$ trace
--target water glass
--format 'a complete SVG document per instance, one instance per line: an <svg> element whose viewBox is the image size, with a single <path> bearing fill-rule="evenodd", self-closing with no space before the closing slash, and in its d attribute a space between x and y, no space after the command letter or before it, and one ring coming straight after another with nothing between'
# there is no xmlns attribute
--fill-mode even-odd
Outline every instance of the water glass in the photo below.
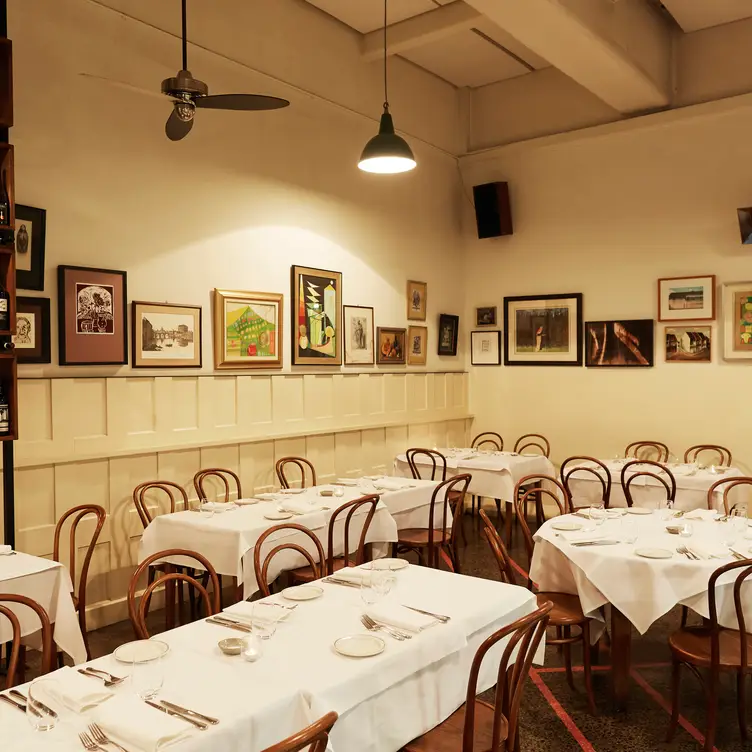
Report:
<svg viewBox="0 0 752 752"><path fill-rule="evenodd" d="M338 486L334 486L333 493L334 497L342 497L344 494L344 487L340 485L336 485Z"/></svg>
<svg viewBox="0 0 752 752"><path fill-rule="evenodd" d="M162 662L162 658L158 657L147 661L140 662L134 660L131 669L131 682L133 690L137 696L144 700L153 699L162 689L164 682L164 672Z"/></svg>
<svg viewBox="0 0 752 752"><path fill-rule="evenodd" d="M679 527L679 535L682 537L691 537L693 534L693 526L691 522L684 520Z"/></svg>
<svg viewBox="0 0 752 752"><path fill-rule="evenodd" d="M203 498L199 500L199 507L200 513L202 518L211 518L214 514L214 510L207 499Z"/></svg>
<svg viewBox="0 0 752 752"><path fill-rule="evenodd" d="M382 598L386 597L391 591L396 582L396 576L390 567L389 563L378 559L372 562L371 576L373 580L373 586Z"/></svg>
<svg viewBox="0 0 752 752"><path fill-rule="evenodd" d="M730 520L729 521L733 526L737 536L743 536L747 533L748 521L747 506L743 503L738 503L731 512Z"/></svg>
<svg viewBox="0 0 752 752"><path fill-rule="evenodd" d="M606 513L604 503L602 502L590 505L589 510L589 518L591 522L590 529L594 529L603 525L606 519Z"/></svg>
<svg viewBox="0 0 752 752"><path fill-rule="evenodd" d="M51 705L56 704L54 698L54 691L58 682L48 678L42 678L35 681L29 686L26 705L26 716L30 724L35 731L43 732L52 730L56 725L58 719L50 714Z"/></svg>
<svg viewBox="0 0 752 752"><path fill-rule="evenodd" d="M665 520L668 520L672 518L674 513L673 508L673 501L668 498L659 502L659 509L660 517Z"/></svg>
<svg viewBox="0 0 752 752"><path fill-rule="evenodd" d="M638 533L636 521L625 516L622 518L621 525L621 531L623 542L631 545L637 541Z"/></svg>

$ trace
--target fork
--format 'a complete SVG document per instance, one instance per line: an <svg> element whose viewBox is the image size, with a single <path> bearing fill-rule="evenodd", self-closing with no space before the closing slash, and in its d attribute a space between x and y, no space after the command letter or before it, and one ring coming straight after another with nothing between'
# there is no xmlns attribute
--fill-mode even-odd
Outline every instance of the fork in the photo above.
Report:
<svg viewBox="0 0 752 752"><path fill-rule="evenodd" d="M85 749L94 752L106 752L85 732L82 732L78 735L81 742Z"/></svg>
<svg viewBox="0 0 752 752"><path fill-rule="evenodd" d="M88 673L97 674L104 676L107 680L113 683L113 685L119 684L125 681L125 677L118 677L113 675L108 672L89 666L83 669Z"/></svg>
<svg viewBox="0 0 752 752"><path fill-rule="evenodd" d="M403 631L377 622L367 615L363 615L362 620L365 626L372 631L378 631L382 630L399 640L405 640L412 639L413 636Z"/></svg>
<svg viewBox="0 0 752 752"><path fill-rule="evenodd" d="M129 752L124 748L109 738L104 732L96 723L93 723L88 726L88 730L96 743L101 744L110 744L122 752Z"/></svg>
<svg viewBox="0 0 752 752"><path fill-rule="evenodd" d="M700 560L698 556L692 552L685 546L677 547L677 552L684 555L691 560Z"/></svg>

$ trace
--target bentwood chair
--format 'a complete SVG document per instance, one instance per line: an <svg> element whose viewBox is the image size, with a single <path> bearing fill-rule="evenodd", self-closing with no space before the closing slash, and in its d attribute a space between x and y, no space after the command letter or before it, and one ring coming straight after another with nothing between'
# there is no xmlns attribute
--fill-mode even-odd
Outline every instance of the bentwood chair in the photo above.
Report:
<svg viewBox="0 0 752 752"><path fill-rule="evenodd" d="M428 528L407 528L398 531L398 540L395 546L395 554L413 552L417 554L420 564L438 569L440 560L444 562L451 571L460 573L460 562L457 547L458 530L461 526L461 515L454 511L451 525L448 520L454 504L461 510L464 505L464 501L471 478L470 474L460 474L442 482L434 489L429 510ZM437 528L438 514L441 514L441 525Z"/></svg>
<svg viewBox="0 0 752 752"><path fill-rule="evenodd" d="M669 469L657 462L637 459L629 461L622 467L620 481L628 507L632 507L634 503L631 488L633 482L640 478L651 478L663 486L666 492L667 501L675 502L677 486L675 478Z"/></svg>
<svg viewBox="0 0 752 752"><path fill-rule="evenodd" d="M531 433L520 436L515 443L513 451L519 454L527 453L532 454L534 452L526 450L534 450L546 458L550 457L550 443L546 437L540 434Z"/></svg>
<svg viewBox="0 0 752 752"><path fill-rule="evenodd" d="M722 500L725 515L729 515L734 505L730 504L729 493L736 487L748 486L748 490L750 493L750 499L752 499L752 477L748 476L744 476L718 480L708 489L707 500L707 505L708 509L717 509L715 502L715 495L721 493L721 487L727 484L727 486L722 493Z"/></svg>
<svg viewBox="0 0 752 752"><path fill-rule="evenodd" d="M277 476L283 489L291 488L290 480L287 476L287 472L290 466L295 466L300 473L300 487L305 488L309 487L306 476L306 468L310 475L310 486L317 486L317 478L315 469L312 463L305 458L288 456L278 460L275 467Z"/></svg>
<svg viewBox="0 0 752 752"><path fill-rule="evenodd" d="M12 632L12 636L6 680L5 689L9 689L17 685L25 683L25 648L21 644L22 636L20 622L17 614L8 604L30 608L38 617L41 627L41 662L40 673L45 674L51 672L54 668L55 653L54 652L52 627L46 610L37 602L25 596L16 594L0 594L0 621L4 617L10 621Z"/></svg>
<svg viewBox="0 0 752 752"><path fill-rule="evenodd" d="M742 587L748 592L745 582L752 573L752 559L729 563L719 568L711 575L708 586L709 616L709 626L683 628L669 636L669 645L672 655L672 714L667 740L672 740L679 721L679 701L681 666L686 666L701 680L707 701L707 715L704 751L710 752L714 751L720 672L736 674L737 690L737 716L742 740L746 743L748 735L746 721L746 679L752 672L749 659L752 648L752 635L747 631L742 594ZM720 576L738 569L744 569L736 577L733 588L733 597L738 629L729 629L721 627L718 621L716 594L716 585ZM703 678L699 669L707 670L707 682Z"/></svg>
<svg viewBox="0 0 752 752"><path fill-rule="evenodd" d="M651 460L658 462L667 462L670 454L668 446L662 442L654 441L638 441L629 444L625 449L624 458L628 458Z"/></svg>
<svg viewBox="0 0 752 752"><path fill-rule="evenodd" d="M352 566L358 566L366 562L366 538L380 498L378 495L367 495L343 504L335 510L330 519L328 527L327 552L324 574L331 575L340 570ZM362 530L351 562L351 542L350 527L353 517L361 513L365 515ZM317 579L314 575L314 571L309 565L290 571L292 581L299 583L310 582ZM338 525L343 525L344 540L343 555L334 557L334 546L335 531ZM338 516L347 511L343 524Z"/></svg>
<svg viewBox="0 0 752 752"><path fill-rule="evenodd" d="M131 578L127 596L128 613L137 639L150 639L146 622L150 600L155 588L165 586L166 609L171 609L173 605L172 583L185 583L196 590L203 602L207 617L216 614L220 609L220 588L219 579L213 566L201 553L184 549L170 549L153 553L141 562ZM178 571L170 571L178 568L163 563L164 572L148 584L137 607L136 590L141 577L155 562L170 557L180 557L194 560L196 564L194 568L203 570L212 584L211 598L205 585L186 572L183 567Z"/></svg>
<svg viewBox="0 0 752 752"><path fill-rule="evenodd" d="M519 734L518 730L519 712L524 686L536 653L544 637L553 605L546 602L532 613L495 632L480 645L472 662L467 687L466 702L446 720L422 736L406 744L402 752L514 752L519 749ZM479 673L487 652L507 639L499 664L494 703L490 704L477 698Z"/></svg>
<svg viewBox="0 0 752 752"><path fill-rule="evenodd" d="M612 483L612 479L607 466L601 461L595 458L587 456L573 456L564 460L560 468L560 477L563 485L569 494L574 508L580 508L575 502L570 483L573 474L577 473L580 478L585 474L592 475L599 483L601 487L601 499L605 508L609 508ZM585 499L586 503L580 506L588 506L592 503L592 499Z"/></svg>
<svg viewBox="0 0 752 752"><path fill-rule="evenodd" d="M223 500L225 503L230 501L231 497L231 485L230 481L232 480L235 486L236 498L242 498L241 482L237 474L231 470L220 468L208 468L198 471L195 475L193 481L199 500L204 500L209 498L207 491L208 487L207 483L208 479L217 479L222 485ZM216 499L219 501L219 494Z"/></svg>
<svg viewBox="0 0 752 752"><path fill-rule="evenodd" d="M732 454L730 450L720 445L707 444L691 446L684 454L684 463L692 463L697 461L700 455L708 453L716 460L713 464L724 466L730 466L732 463Z"/></svg>
<svg viewBox="0 0 752 752"><path fill-rule="evenodd" d="M499 570L500 580L507 584L517 585L517 583L511 557L496 528L486 514L484 510L480 509L479 513L484 527L482 531L488 542Z"/></svg>
<svg viewBox="0 0 752 752"><path fill-rule="evenodd" d="M61 534L66 522L72 517L69 533L69 552L68 567L70 575L74 583L76 578L76 556L79 546L77 539L78 526L84 518L93 515L96 519L95 527L89 538L87 548L82 563L78 588L73 597L74 608L77 612L80 626L87 654L87 660L91 658L86 623L86 595L88 575L92 557L106 519L106 510L99 505L80 505L70 509L59 519L54 532L53 560L61 563Z"/></svg>
<svg viewBox="0 0 752 752"><path fill-rule="evenodd" d="M283 551L293 551L303 556L307 561L312 573L312 580L320 579L324 574L324 568L326 564L326 556L321 543L314 533L309 529L296 523L284 523L269 528L260 536L255 544L253 558L255 575L259 589L263 597L269 596L271 592L268 580L268 571L273 558ZM316 558L300 543L296 543L295 539L301 537L292 534L296 531L312 542L316 553ZM261 555L262 548L269 536L277 536L269 542L274 543L281 541L268 552L262 562Z"/></svg>
<svg viewBox="0 0 752 752"><path fill-rule="evenodd" d="M496 432L489 431L478 434L474 437L471 443L471 449L482 449L485 447L489 447L496 451L503 451L504 442L500 434ZM494 499L497 509L498 518L501 520L501 499ZM471 495L471 514L475 514L476 499L476 495ZM480 510L481 502L480 497L477 498L478 508Z"/></svg>
<svg viewBox="0 0 752 752"><path fill-rule="evenodd" d="M305 750L309 752L326 752L330 732L338 718L338 713L330 712L306 728L282 741L265 749L261 752L301 752Z"/></svg>

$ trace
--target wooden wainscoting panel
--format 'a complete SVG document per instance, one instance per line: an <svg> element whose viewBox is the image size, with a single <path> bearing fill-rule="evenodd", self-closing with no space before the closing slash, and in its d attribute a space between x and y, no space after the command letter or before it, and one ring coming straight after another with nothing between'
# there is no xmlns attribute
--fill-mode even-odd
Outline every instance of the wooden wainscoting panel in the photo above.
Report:
<svg viewBox="0 0 752 752"><path fill-rule="evenodd" d="M249 435L262 435L270 431L273 423L272 404L272 376L237 376L238 422L243 432Z"/></svg>
<svg viewBox="0 0 752 752"><path fill-rule="evenodd" d="M338 432L335 436L335 464L337 477L357 477L364 474L362 458L361 439L361 431L352 431L346 432Z"/></svg>
<svg viewBox="0 0 752 752"><path fill-rule="evenodd" d="M275 447L273 441L239 444L240 477L243 488L244 496L249 497L256 493L262 493L269 492L278 486L274 470L274 455Z"/></svg>
<svg viewBox="0 0 752 752"><path fill-rule="evenodd" d="M55 469L52 465L29 469L20 469L15 472L16 520L16 547L20 550L39 556L52 554L52 537L56 521L55 498Z"/></svg>
<svg viewBox="0 0 752 752"><path fill-rule="evenodd" d="M441 373L435 373L433 381L433 398L432 407L436 410L444 410L447 406L447 395L446 391L447 387L447 377L451 374Z"/></svg>
<svg viewBox="0 0 752 752"><path fill-rule="evenodd" d="M322 435L308 436L306 439L306 458L312 462L316 470L318 483L329 483L333 481L338 477L335 459L335 434L320 434Z"/></svg>
<svg viewBox="0 0 752 752"><path fill-rule="evenodd" d="M272 413L274 430L281 433L303 430L305 418L304 375L279 375L272 378Z"/></svg>

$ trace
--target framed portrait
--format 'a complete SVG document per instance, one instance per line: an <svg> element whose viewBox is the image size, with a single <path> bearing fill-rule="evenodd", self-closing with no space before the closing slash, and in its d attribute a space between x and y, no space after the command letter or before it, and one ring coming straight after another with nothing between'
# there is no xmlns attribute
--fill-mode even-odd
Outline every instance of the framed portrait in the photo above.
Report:
<svg viewBox="0 0 752 752"><path fill-rule="evenodd" d="M582 305L583 297L581 293L504 297L505 316L504 325L504 364L509 365L533 366L540 365L582 366Z"/></svg>
<svg viewBox="0 0 752 752"><path fill-rule="evenodd" d="M480 307L476 308L476 326L497 326L497 306L492 307Z"/></svg>
<svg viewBox="0 0 752 752"><path fill-rule="evenodd" d="M426 365L427 361L427 342L428 328L424 326L411 326L408 328L407 339L408 348L407 353L407 361L408 365Z"/></svg>
<svg viewBox="0 0 752 752"><path fill-rule="evenodd" d="M725 360L735 360L752 359L752 281L750 282L731 283L723 285L724 356Z"/></svg>
<svg viewBox="0 0 752 752"><path fill-rule="evenodd" d="M654 363L654 336L655 322L651 319L643 320L628 320L589 322L585 323L586 353L586 367L652 367Z"/></svg>
<svg viewBox="0 0 752 752"><path fill-rule="evenodd" d="M458 344L459 316L447 314L440 314L439 321L438 348L438 355L456 356Z"/></svg>
<svg viewBox="0 0 752 752"><path fill-rule="evenodd" d="M407 283L407 320L425 321L427 316L427 283L410 280Z"/></svg>
<svg viewBox="0 0 752 752"><path fill-rule="evenodd" d="M377 356L377 364L405 364L406 360L406 354L405 349L406 341L406 329L402 328L377 327L377 341L378 345Z"/></svg>
<svg viewBox="0 0 752 752"><path fill-rule="evenodd" d="M200 368L202 364L202 311L201 306L133 301L131 326L132 336L131 364L133 368L159 368L163 367L178 368Z"/></svg>
<svg viewBox="0 0 752 752"><path fill-rule="evenodd" d="M44 291L44 271L46 232L46 210L17 204L15 208L15 230L16 288Z"/></svg>
<svg viewBox="0 0 752 752"><path fill-rule="evenodd" d="M125 271L61 265L58 269L58 328L60 365L123 365L128 363L127 346L127 275Z"/></svg>
<svg viewBox="0 0 752 752"><path fill-rule="evenodd" d="M501 334L500 330L486 331L471 331L471 365L501 365Z"/></svg>
<svg viewBox="0 0 752 752"><path fill-rule="evenodd" d="M705 276L693 277L664 278L658 280L658 307L659 315L658 320L663 322L676 321L699 321L704 320L711 321L715 319L715 295L716 279L714 274Z"/></svg>
<svg viewBox="0 0 752 752"><path fill-rule="evenodd" d="M665 351L665 359L667 363L711 363L711 350L712 328L708 326L687 326L685 327L664 327Z"/></svg>
<svg viewBox="0 0 752 752"><path fill-rule="evenodd" d="M345 365L369 365L375 363L374 342L374 311L373 307L353 306L343 306L344 355Z"/></svg>
<svg viewBox="0 0 752 752"><path fill-rule="evenodd" d="M50 298L16 297L16 332L13 338L18 363L32 363L43 364L51 362Z"/></svg>
<svg viewBox="0 0 752 752"><path fill-rule="evenodd" d="M214 289L214 364L217 369L273 368L282 366L283 308L283 294Z"/></svg>
<svg viewBox="0 0 752 752"><path fill-rule="evenodd" d="M292 280L292 312L291 316L292 338L292 365L342 365L342 335L341 328L342 304L342 273L300 266L293 266L291 270Z"/></svg>

